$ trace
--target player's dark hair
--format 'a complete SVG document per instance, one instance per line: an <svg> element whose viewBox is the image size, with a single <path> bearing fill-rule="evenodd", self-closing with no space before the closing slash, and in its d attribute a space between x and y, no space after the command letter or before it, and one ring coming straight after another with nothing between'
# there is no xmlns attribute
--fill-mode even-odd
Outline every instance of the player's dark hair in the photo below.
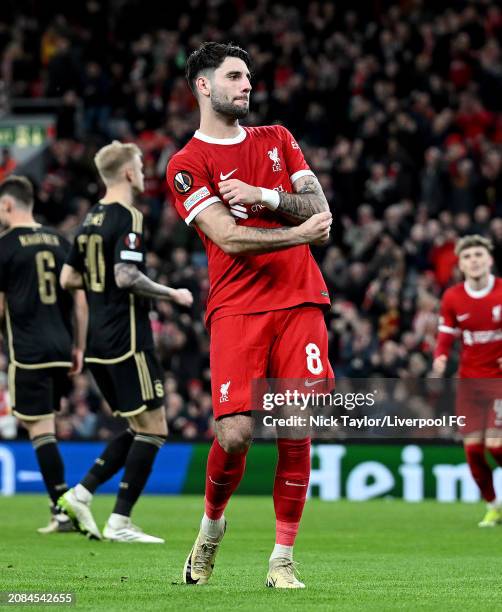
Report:
<svg viewBox="0 0 502 612"><path fill-rule="evenodd" d="M32 184L28 178L18 175L11 175L0 184L0 196L9 195L22 205L23 205L27 208L32 208L34 201L34 192Z"/></svg>
<svg viewBox="0 0 502 612"><path fill-rule="evenodd" d="M243 60L249 69L251 64L248 53L243 49L231 43L225 44L213 42L204 42L198 49L192 52L187 61L185 75L192 92L197 96L195 82L200 73L206 70L214 70L220 66L227 57L235 57Z"/></svg>

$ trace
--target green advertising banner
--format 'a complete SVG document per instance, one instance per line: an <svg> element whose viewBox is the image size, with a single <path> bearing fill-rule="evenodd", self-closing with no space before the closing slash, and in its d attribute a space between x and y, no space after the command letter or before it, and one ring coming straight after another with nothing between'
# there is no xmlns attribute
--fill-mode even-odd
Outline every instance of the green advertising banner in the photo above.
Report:
<svg viewBox="0 0 502 612"><path fill-rule="evenodd" d="M443 502L460 501L474 502L479 500L479 492L466 463L463 448L459 445L406 445L388 444L384 445L362 444L318 444L312 446L312 468L309 495L326 500L348 499L361 501L376 498L394 498L414 502L428 498ZM275 444L255 443L249 451L245 476L238 490L239 494L271 494L277 456ZM209 445L194 444L183 492L200 494L204 492L205 469ZM496 468L494 475L495 489L502 495L502 468Z"/></svg>

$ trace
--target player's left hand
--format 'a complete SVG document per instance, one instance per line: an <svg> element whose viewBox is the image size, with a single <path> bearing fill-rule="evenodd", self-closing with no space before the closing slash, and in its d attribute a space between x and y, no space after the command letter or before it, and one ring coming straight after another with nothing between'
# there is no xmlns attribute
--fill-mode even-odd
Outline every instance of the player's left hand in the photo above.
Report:
<svg viewBox="0 0 502 612"><path fill-rule="evenodd" d="M231 205L238 204L252 204L261 202L261 190L257 187L249 185L237 179L228 179L217 184L223 199Z"/></svg>
<svg viewBox="0 0 502 612"><path fill-rule="evenodd" d="M76 376L82 372L83 367L84 357L83 358L84 353L82 349L74 348L72 350L72 365L68 373L69 376L72 377Z"/></svg>
<svg viewBox="0 0 502 612"><path fill-rule="evenodd" d="M497 362L500 369L502 370L502 357L501 357L497 359Z"/></svg>

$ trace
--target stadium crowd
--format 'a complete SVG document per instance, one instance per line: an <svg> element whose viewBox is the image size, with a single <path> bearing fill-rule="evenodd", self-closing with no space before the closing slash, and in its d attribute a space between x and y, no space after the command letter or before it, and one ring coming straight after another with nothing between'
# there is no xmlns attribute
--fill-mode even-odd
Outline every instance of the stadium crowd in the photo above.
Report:
<svg viewBox="0 0 502 612"><path fill-rule="evenodd" d="M146 10L139 0L100 2L90 0L70 6L59 3L20 3L0 16L0 78L10 98L58 98L57 137L50 146L44 180L37 184L36 214L70 238L101 191L92 162L95 151L114 138L138 143L144 154L146 189L139 206L146 218L149 274L157 280L192 290L196 299L190 312L181 312L168 303L157 303L152 322L159 354L166 372L167 410L170 432L187 439L212 437L208 341L203 319L208 280L205 254L194 230L185 226L169 202L164 175L168 158L186 143L198 126L198 109L184 79L185 57L204 40L233 41L248 49L254 61L251 112L245 124L258 125L281 122L294 133L323 186L335 218L332 245L314 250L334 300L327 314L331 361L338 376L426 377L430 371L440 297L445 288L459 279L453 247L457 237L474 231L493 238L497 270L502 272L502 10L496 1L454 2L445 10L440 3L421 1L359 3L310 1L281 3L267 0L192 0L172 3L160 14ZM118 425L105 409L88 376L81 375L58 423L61 438L107 438ZM0 415L6 379L0 374ZM5 358L0 353L0 370L5 370Z"/></svg>

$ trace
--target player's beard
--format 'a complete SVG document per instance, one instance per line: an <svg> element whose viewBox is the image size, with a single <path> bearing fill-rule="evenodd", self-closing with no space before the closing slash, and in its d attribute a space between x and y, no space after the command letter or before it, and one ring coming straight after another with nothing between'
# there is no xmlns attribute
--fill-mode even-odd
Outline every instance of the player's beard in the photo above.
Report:
<svg viewBox="0 0 502 612"><path fill-rule="evenodd" d="M249 110L249 106L237 106L232 102L222 97L215 93L211 97L211 103L213 110L217 113L229 118L234 119L241 119L247 116Z"/></svg>

